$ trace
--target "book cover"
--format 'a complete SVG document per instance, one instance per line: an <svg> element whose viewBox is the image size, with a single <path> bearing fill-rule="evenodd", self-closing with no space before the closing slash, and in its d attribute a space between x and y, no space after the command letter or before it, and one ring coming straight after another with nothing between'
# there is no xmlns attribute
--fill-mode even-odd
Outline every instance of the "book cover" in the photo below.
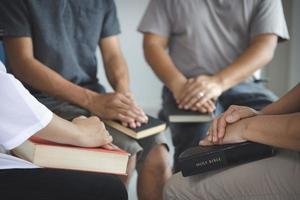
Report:
<svg viewBox="0 0 300 200"><path fill-rule="evenodd" d="M104 121L105 124L133 138L138 139L144 138L152 135L157 134L165 130L166 128L166 123L158 119L151 116L147 115L149 120L148 119L148 123L144 124L143 123L140 127L134 128L126 127L121 124L121 123L117 121L107 120Z"/></svg>
<svg viewBox="0 0 300 200"><path fill-rule="evenodd" d="M127 164L129 157L129 153L119 149L117 150L108 150L100 147L98 148L89 148L79 147L68 145L59 144L41 139L36 137L33 137L28 140L18 147L12 150L13 154L19 157L35 164L42 167L64 169L87 171L103 173L116 174L126 175Z"/></svg>
<svg viewBox="0 0 300 200"><path fill-rule="evenodd" d="M174 106L171 110L173 111L170 113L169 114L168 119L170 123L192 123L203 122L207 122L211 121L213 116L212 115L211 113L203 113L195 111L180 109L174 104Z"/></svg>
<svg viewBox="0 0 300 200"><path fill-rule="evenodd" d="M189 176L197 174L230 166L236 165L253 161L269 157L275 155L275 150L273 147L266 145L248 141L241 143L224 145L204 146L199 146L190 148L183 152L178 158L179 166L182 172L183 176Z"/></svg>

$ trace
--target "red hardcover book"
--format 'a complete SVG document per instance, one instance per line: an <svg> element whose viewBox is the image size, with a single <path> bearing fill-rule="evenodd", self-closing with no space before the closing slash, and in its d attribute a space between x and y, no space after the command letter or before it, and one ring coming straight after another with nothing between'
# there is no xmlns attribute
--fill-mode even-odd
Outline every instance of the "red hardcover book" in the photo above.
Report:
<svg viewBox="0 0 300 200"><path fill-rule="evenodd" d="M128 163L129 153L119 149L117 150L109 150L102 148L89 148L79 147L68 145L59 144L41 139L36 137L32 137L21 145L13 150L12 151L15 155L21 158L31 162L37 165L42 167L63 169L78 170L105 173L115 174L126 175L127 163Z"/></svg>

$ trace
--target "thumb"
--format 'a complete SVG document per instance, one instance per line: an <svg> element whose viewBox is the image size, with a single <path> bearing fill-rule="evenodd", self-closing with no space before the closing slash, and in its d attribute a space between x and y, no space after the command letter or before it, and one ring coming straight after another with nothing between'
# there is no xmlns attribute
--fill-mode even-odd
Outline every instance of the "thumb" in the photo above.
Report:
<svg viewBox="0 0 300 200"><path fill-rule="evenodd" d="M240 110L236 110L232 112L228 115L226 116L225 120L229 123L233 123L239 120L246 118L251 117L255 115L255 113L250 111L251 110L246 109L242 109Z"/></svg>
<svg viewBox="0 0 300 200"><path fill-rule="evenodd" d="M202 146L208 146L213 145L208 139L208 137L207 137L204 139L199 141L199 145Z"/></svg>

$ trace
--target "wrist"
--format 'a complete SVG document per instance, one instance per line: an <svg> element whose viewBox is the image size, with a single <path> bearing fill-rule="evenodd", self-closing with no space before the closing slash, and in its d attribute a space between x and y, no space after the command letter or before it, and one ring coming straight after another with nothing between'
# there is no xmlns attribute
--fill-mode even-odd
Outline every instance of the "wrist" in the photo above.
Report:
<svg viewBox="0 0 300 200"><path fill-rule="evenodd" d="M119 80L115 85L114 89L115 91L123 94L130 93L129 82L128 80Z"/></svg>
<svg viewBox="0 0 300 200"><path fill-rule="evenodd" d="M249 140L250 137L249 136L251 133L252 135L254 130L253 127L253 122L254 120L252 119L256 119L256 116L253 117L244 119L240 121L243 125L243 127L241 133L242 139L247 140Z"/></svg>
<svg viewBox="0 0 300 200"><path fill-rule="evenodd" d="M94 105L95 100L94 100L98 95L99 97L99 94L93 91L87 89L86 88L84 92L85 98L85 102L84 100L83 105L82 107L90 111L91 112L92 112Z"/></svg>
<svg viewBox="0 0 300 200"><path fill-rule="evenodd" d="M180 78L175 78L171 80L167 86L174 95L175 96L177 96L181 91L185 84L186 84L187 80L185 77L178 77Z"/></svg>
<svg viewBox="0 0 300 200"><path fill-rule="evenodd" d="M222 93L231 87L229 86L226 79L220 74L215 74L217 75L212 76L213 81L218 85L222 92Z"/></svg>

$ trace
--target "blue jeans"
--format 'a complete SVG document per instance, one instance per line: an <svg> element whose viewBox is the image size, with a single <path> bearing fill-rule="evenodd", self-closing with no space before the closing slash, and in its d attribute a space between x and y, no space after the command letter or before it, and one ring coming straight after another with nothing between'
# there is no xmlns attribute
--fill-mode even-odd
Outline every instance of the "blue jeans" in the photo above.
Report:
<svg viewBox="0 0 300 200"><path fill-rule="evenodd" d="M277 97L270 91L258 83L247 81L249 82L243 82L232 88L226 91L217 99L216 104L216 109L214 113L216 116L223 112L231 105L238 105L247 106L257 110L261 110L262 108L276 100ZM199 140L205 137L209 127L210 123L171 123L169 124L172 136L172 140L175 148L174 161L174 172L178 172L177 159L180 154L185 150L190 147L198 145ZM168 116L172 109L176 103L172 93L164 86L162 94L163 104L163 112L164 116Z"/></svg>

